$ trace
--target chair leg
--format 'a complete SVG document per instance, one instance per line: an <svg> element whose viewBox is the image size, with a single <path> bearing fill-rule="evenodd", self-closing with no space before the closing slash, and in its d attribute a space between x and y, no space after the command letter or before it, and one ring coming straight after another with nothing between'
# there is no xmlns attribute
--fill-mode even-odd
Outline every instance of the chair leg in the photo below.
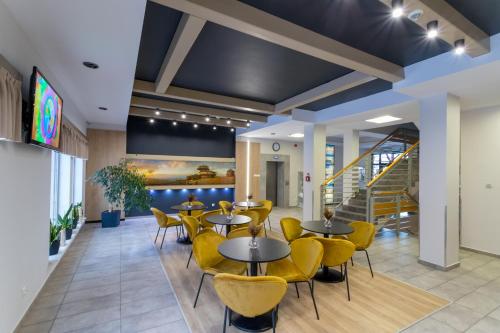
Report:
<svg viewBox="0 0 500 333"><path fill-rule="evenodd" d="M267 231L265 227L265 226L264 224L264 230L265 236L267 239Z"/></svg>
<svg viewBox="0 0 500 333"><path fill-rule="evenodd" d="M370 260L369 255L367 251L368 250L364 250L365 253L367 258L371 274L372 278L374 277L373 271L372 269Z"/></svg>
<svg viewBox="0 0 500 333"><path fill-rule="evenodd" d="M277 332L276 331L276 310L277 312L276 307L274 310L273 308L272 315L272 319L273 333Z"/></svg>
<svg viewBox="0 0 500 333"><path fill-rule="evenodd" d="M193 251L191 250L187 264L186 268L188 268L190 263L191 257L192 259Z"/></svg>
<svg viewBox="0 0 500 333"><path fill-rule="evenodd" d="M164 242L164 241L167 229L166 227L164 233L161 244L160 248L161 250Z"/></svg>
<svg viewBox="0 0 500 333"><path fill-rule="evenodd" d="M270 219L268 215L267 219L268 219L269 230L271 230L272 232L272 229Z"/></svg>
<svg viewBox="0 0 500 333"><path fill-rule="evenodd" d="M258 263L258 267L259 267L260 274L262 274L262 272L261 263Z"/></svg>
<svg viewBox="0 0 500 333"><path fill-rule="evenodd" d="M299 293L298 286L296 282L295 283L294 282L296 291L297 295L297 298L300 298Z"/></svg>
<svg viewBox="0 0 500 333"><path fill-rule="evenodd" d="M207 273L203 273L203 274L201 278L199 286L195 300L193 307L194 308L195 308L198 300L199 295L204 279L205 275L207 275Z"/></svg>
<svg viewBox="0 0 500 333"><path fill-rule="evenodd" d="M179 236L179 231L178 226L175 226L176 230L176 237L178 240Z"/></svg>
<svg viewBox="0 0 500 333"><path fill-rule="evenodd" d="M350 300L350 292L348 276L347 263L346 261L345 266L345 279L347 288L348 300L349 302Z"/></svg>
<svg viewBox="0 0 500 333"><path fill-rule="evenodd" d="M229 323L229 324L227 325L232 326L232 311L229 307L228 309Z"/></svg>
<svg viewBox="0 0 500 333"><path fill-rule="evenodd" d="M343 276L343 266L341 263L340 268L341 272L341 276Z"/></svg>
<svg viewBox="0 0 500 333"><path fill-rule="evenodd" d="M315 299L314 294L314 289L312 283L309 281L307 281L311 294L311 295L317 318L319 321L319 315Z"/></svg>
<svg viewBox="0 0 500 333"><path fill-rule="evenodd" d="M353 260L352 256L350 259L351 261L351 265L354 266Z"/></svg>
<svg viewBox="0 0 500 333"><path fill-rule="evenodd" d="M227 306L225 307L224 318L223 329L223 333L227 332L226 331L226 326L227 318L228 308Z"/></svg>
<svg viewBox="0 0 500 333"><path fill-rule="evenodd" d="M157 235L156 235L154 243L156 244L157 239L160 231L160 227L159 226L157 233Z"/></svg>

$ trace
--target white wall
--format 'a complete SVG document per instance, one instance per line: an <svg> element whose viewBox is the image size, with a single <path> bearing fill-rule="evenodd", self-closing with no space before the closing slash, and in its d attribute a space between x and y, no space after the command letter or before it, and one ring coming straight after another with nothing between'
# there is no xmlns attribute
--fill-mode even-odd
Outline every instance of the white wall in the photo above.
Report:
<svg viewBox="0 0 500 333"><path fill-rule="evenodd" d="M1 224L0 251L0 313L0 332L11 333L32 302L47 277L48 267L49 227L50 205L50 174L51 164L50 151L37 147L18 143L0 142L0 220Z"/></svg>
<svg viewBox="0 0 500 333"><path fill-rule="evenodd" d="M500 226L497 208L500 202L500 106L492 108L463 112L461 116L461 188L462 210L461 245L470 248L495 254L500 256Z"/></svg>

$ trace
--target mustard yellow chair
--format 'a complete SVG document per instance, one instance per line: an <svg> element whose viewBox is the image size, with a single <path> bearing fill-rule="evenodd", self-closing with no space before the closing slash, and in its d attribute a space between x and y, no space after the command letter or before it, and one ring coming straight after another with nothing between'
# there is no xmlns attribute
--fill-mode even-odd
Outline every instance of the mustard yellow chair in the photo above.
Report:
<svg viewBox="0 0 500 333"><path fill-rule="evenodd" d="M218 251L218 246L227 239L225 237L212 231L199 234L193 241L193 250L195 261L203 272L193 307L196 307L197 302L204 278L207 274L213 276L219 273L227 273L239 275L243 274L246 271L247 267L246 263L237 262L224 258Z"/></svg>
<svg viewBox="0 0 500 333"><path fill-rule="evenodd" d="M197 217L203 213L203 210L193 210L192 209L190 217L191 216ZM178 211L180 212L178 214L181 219L184 216L189 216L188 212L186 211ZM204 203L200 201L192 201L191 204L192 205L194 206L199 205L204 205ZM187 202L183 202L182 205L185 206L189 205L190 203L186 201Z"/></svg>
<svg viewBox="0 0 500 333"><path fill-rule="evenodd" d="M302 234L303 230L301 226L301 221L293 217L285 217L280 220L280 225L284 236L286 240L290 243L298 238L317 237L317 235L313 233L308 233Z"/></svg>
<svg viewBox="0 0 500 333"><path fill-rule="evenodd" d="M245 317L252 318L266 313L272 310L273 333L276 331L276 318L279 304L287 291L288 285L283 278L271 276L242 276L222 273L215 276L213 281L215 290L219 298L225 306L223 332L226 333L226 325L229 316L229 325L231 325L233 311Z"/></svg>
<svg viewBox="0 0 500 333"><path fill-rule="evenodd" d="M248 230L248 228L239 228L232 230L227 236L228 239L231 239L241 237L251 237L251 235ZM265 236L265 232L264 232L263 228L262 228L257 236L257 237L261 237Z"/></svg>
<svg viewBox="0 0 500 333"><path fill-rule="evenodd" d="M355 245L351 242L347 240L337 239L333 239L317 237L316 240L322 243L324 250L323 258L321 262L322 266L331 267L340 266L342 271L343 277L346 282L347 291L348 295L348 299L350 302L350 293L348 277L347 262L352 256L355 250Z"/></svg>
<svg viewBox="0 0 500 333"><path fill-rule="evenodd" d="M161 228L165 228L164 234L163 237L160 248L161 249L163 245L167 229L174 226L176 227L177 238L179 238L179 232L178 227L183 225L181 221L174 218L170 217L160 210L156 208L151 208L151 210L156 219L158 225L158 229L157 234L155 238L155 245Z"/></svg>
<svg viewBox="0 0 500 333"><path fill-rule="evenodd" d="M361 251L365 252L369 266L372 278L374 277L368 252L367 250L372 243L374 239L376 231L375 227L372 223L361 221L356 221L349 224L355 231L347 236L347 239L352 242L355 246L355 251ZM353 261L351 256L351 262L353 266Z"/></svg>
<svg viewBox="0 0 500 333"><path fill-rule="evenodd" d="M237 212L237 215L242 215L250 217L253 223L259 223L259 214L251 209L246 210ZM247 228L249 224L250 223L246 223L244 224L233 226L234 229L243 228Z"/></svg>
<svg viewBox="0 0 500 333"><path fill-rule="evenodd" d="M222 211L224 215L228 215L229 213L228 208L232 207L232 203L231 203L227 201L219 201L219 206Z"/></svg>
<svg viewBox="0 0 500 333"><path fill-rule="evenodd" d="M259 225L263 225L264 232L266 237L267 237L267 232L265 228L265 221L269 214L269 210L267 208L261 207L257 207L255 208L251 208L246 211L252 211L257 213L258 215L258 223Z"/></svg>
<svg viewBox="0 0 500 333"><path fill-rule="evenodd" d="M206 232L214 232L213 230L209 229L202 229L200 223L196 217L192 216L183 216L181 220L187 232L189 238L191 242L194 242L194 239L200 234ZM193 250L191 250L187 264L186 268L188 268L193 254Z"/></svg>
<svg viewBox="0 0 500 333"><path fill-rule="evenodd" d="M207 221L206 218L213 215L218 215L222 213L221 209L216 210L206 211L205 212L198 216L198 219L201 225L201 226L204 230L209 229L214 230L214 228L216 229L215 225L214 224Z"/></svg>
<svg viewBox="0 0 500 333"><path fill-rule="evenodd" d="M259 202L264 206L262 207L266 208L269 212L267 217L269 228L271 231L272 229L270 219L269 217L273 207L273 202L270 200L263 200Z"/></svg>
<svg viewBox="0 0 500 333"><path fill-rule="evenodd" d="M269 263L267 266L267 270L266 275L271 276L276 276L284 278L289 283L294 283L298 298L299 295L297 283L303 282L308 284L313 302L317 318L319 321L319 316L314 295L314 280L312 279L317 272L322 260L324 251L322 244L313 238L302 238L294 240L290 245L291 249L290 258L286 258L278 261Z"/></svg>

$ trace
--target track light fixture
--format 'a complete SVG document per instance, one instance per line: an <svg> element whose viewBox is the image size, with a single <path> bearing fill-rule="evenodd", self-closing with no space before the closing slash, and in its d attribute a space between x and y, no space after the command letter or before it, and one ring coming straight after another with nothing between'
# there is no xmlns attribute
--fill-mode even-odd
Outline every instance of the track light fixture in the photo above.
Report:
<svg viewBox="0 0 500 333"><path fill-rule="evenodd" d="M207 115L205 118L206 123L207 122L210 122L210 117Z"/></svg>
<svg viewBox="0 0 500 333"><path fill-rule="evenodd" d="M463 39L458 39L460 40L456 40L454 43L455 48L454 51L456 55L461 55L465 53L465 40Z"/></svg>
<svg viewBox="0 0 500 333"><path fill-rule="evenodd" d="M251 124L249 120L247 120L246 125L248 127L250 127Z"/></svg>
<svg viewBox="0 0 500 333"><path fill-rule="evenodd" d="M156 110L158 111L155 111L155 115L159 116L160 115L160 111Z"/></svg>
<svg viewBox="0 0 500 333"><path fill-rule="evenodd" d="M187 117L186 113L182 113L181 116L182 119L186 119Z"/></svg>
<svg viewBox="0 0 500 333"><path fill-rule="evenodd" d="M226 124L230 125L231 123L231 119L227 119L226 122Z"/></svg>
<svg viewBox="0 0 500 333"><path fill-rule="evenodd" d="M435 20L427 23L427 36L429 39L433 39L437 37L438 35L438 22L439 21Z"/></svg>
<svg viewBox="0 0 500 333"><path fill-rule="evenodd" d="M403 4L403 0L392 0L392 9L391 14L393 18L400 18L404 13Z"/></svg>

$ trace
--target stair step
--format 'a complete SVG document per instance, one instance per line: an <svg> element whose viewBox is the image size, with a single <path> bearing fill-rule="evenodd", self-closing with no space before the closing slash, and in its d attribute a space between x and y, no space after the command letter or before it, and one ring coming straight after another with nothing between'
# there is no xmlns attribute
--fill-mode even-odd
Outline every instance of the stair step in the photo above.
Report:
<svg viewBox="0 0 500 333"><path fill-rule="evenodd" d="M358 218L365 219L366 217L366 213L362 213L345 210L341 209L337 209L335 212L335 216L348 217L354 219Z"/></svg>
<svg viewBox="0 0 500 333"><path fill-rule="evenodd" d="M366 215L366 204L365 206L348 204L342 206L342 210L348 211L351 212L361 213Z"/></svg>
<svg viewBox="0 0 500 333"><path fill-rule="evenodd" d="M335 222L342 222L347 224L356 221L360 221L360 219L354 219L346 217L339 216L335 216L334 221ZM365 219L362 219L362 221L365 221Z"/></svg>

